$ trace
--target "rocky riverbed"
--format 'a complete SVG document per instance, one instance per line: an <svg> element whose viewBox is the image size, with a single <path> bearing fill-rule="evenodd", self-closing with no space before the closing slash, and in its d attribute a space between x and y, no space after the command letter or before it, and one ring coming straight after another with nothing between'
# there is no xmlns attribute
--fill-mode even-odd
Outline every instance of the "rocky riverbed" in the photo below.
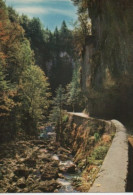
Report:
<svg viewBox="0 0 133 195"><path fill-rule="evenodd" d="M53 140L46 139L48 140L41 140L19 141L15 143L5 144L0 146L0 193L11 192L51 192L75 192L71 184L72 179L70 176L74 174L77 171L76 166L71 160L72 157L69 150L65 149L61 147Z"/></svg>
<svg viewBox="0 0 133 195"><path fill-rule="evenodd" d="M54 132L51 127L45 129L47 130L37 139L19 141L3 144L0 145L0 193L11 192L48 192L88 192L97 175L106 154L113 138L113 133L112 135L104 134L96 142L94 136L87 137L89 144L85 146L84 142L80 146L75 156L72 156L70 148L65 148L61 147L59 143L56 143L55 138L56 136ZM83 140L86 141L86 139Z"/></svg>

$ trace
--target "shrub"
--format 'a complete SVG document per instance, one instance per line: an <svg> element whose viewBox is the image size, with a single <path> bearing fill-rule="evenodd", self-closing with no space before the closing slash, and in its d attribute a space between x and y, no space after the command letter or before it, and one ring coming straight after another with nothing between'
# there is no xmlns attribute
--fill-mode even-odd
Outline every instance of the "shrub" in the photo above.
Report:
<svg viewBox="0 0 133 195"><path fill-rule="evenodd" d="M91 156L94 156L94 159L97 160L103 160L108 150L108 146L100 146L95 149L93 150L95 151L93 151Z"/></svg>
<svg viewBox="0 0 133 195"><path fill-rule="evenodd" d="M87 161L90 163L88 164L101 165L107 153L109 146L100 146L96 148L95 148L90 157L88 157Z"/></svg>
<svg viewBox="0 0 133 195"><path fill-rule="evenodd" d="M95 141L96 143L100 138L100 137L99 133L95 133L94 135Z"/></svg>
<svg viewBox="0 0 133 195"><path fill-rule="evenodd" d="M68 116L69 115L65 114L62 119L62 122L66 123L68 120Z"/></svg>

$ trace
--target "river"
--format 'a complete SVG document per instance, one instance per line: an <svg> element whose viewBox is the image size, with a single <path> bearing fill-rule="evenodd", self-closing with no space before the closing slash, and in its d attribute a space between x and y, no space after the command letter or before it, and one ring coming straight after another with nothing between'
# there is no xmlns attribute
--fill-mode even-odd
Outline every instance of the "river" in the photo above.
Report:
<svg viewBox="0 0 133 195"><path fill-rule="evenodd" d="M61 188L57 191L60 193L79 193L79 191L76 191L73 185L72 186L73 180L73 179L77 179L75 178L80 177L80 172L76 167L76 166L73 161L73 157L70 153L68 156L68 160L60 160L60 158L58 154L58 152L54 154L53 155L53 160L55 160L59 161L59 165L61 172L61 178L58 178L57 181L60 185L61 183ZM54 136L55 137L56 135L52 127L50 126L46 128L46 131L44 131L44 140L46 137L46 139L52 136L52 137ZM70 172L68 171L71 167L75 167L76 168L74 172L73 170L72 173L68 173ZM42 133L41 136L43 137Z"/></svg>

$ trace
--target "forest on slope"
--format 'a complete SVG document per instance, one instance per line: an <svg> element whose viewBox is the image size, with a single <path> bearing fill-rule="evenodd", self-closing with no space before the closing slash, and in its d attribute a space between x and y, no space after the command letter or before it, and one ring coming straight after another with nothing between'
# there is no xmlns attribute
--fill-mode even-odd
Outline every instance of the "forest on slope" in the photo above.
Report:
<svg viewBox="0 0 133 195"><path fill-rule="evenodd" d="M49 99L48 99L50 95L49 90L49 85L48 80L44 73L39 66L36 66L33 49L31 49L29 40L25 36L24 30L20 24L19 19L15 13L11 8L7 8L4 2L1 0L0 3L0 76L1 74L0 81L0 126L2 127L0 133L1 141L9 140L15 136L18 130L26 132L29 134L34 133L38 122L43 119L48 109L49 103Z"/></svg>
<svg viewBox="0 0 133 195"><path fill-rule="evenodd" d="M49 111L51 110L51 106L54 105L54 99L52 102L52 96L59 95L58 92L65 96L66 96L66 104L61 104L62 108L73 110L76 104L80 110L81 102L80 72L79 55L76 54L77 50L76 43L79 37L77 29L73 30L69 30L64 20L60 29L56 28L54 32L44 28L38 17L30 19L25 15L19 16L17 12L11 7L7 7L4 1L0 0L0 125L2 128L0 132L0 137L1 141L7 141L13 139L17 134L38 135L38 127L48 120ZM58 120L59 113L57 111L60 106L56 101L52 111L56 108L57 115L51 120ZM59 98L56 99L60 102ZM60 90L57 90L58 86Z"/></svg>

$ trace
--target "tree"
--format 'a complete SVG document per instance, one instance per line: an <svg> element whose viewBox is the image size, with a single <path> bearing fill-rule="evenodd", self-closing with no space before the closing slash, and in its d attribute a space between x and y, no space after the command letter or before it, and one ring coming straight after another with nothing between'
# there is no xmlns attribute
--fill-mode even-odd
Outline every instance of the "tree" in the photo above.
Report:
<svg viewBox="0 0 133 195"><path fill-rule="evenodd" d="M82 55L86 42L86 38L90 36L91 34L91 21L89 17L87 12L83 12L83 13L78 14L78 20L76 23L75 21L73 33L74 42L75 50L79 55L81 58L82 56Z"/></svg>
<svg viewBox="0 0 133 195"><path fill-rule="evenodd" d="M19 25L20 18L12 8L7 8L4 2L0 0L0 126L2 127L0 131L0 140L7 138L13 138L20 130L20 129L30 134L32 133L36 133L37 127L43 120L46 116L49 104L49 98L50 94L48 90L49 90L49 85L46 77L43 71L39 67L35 66L34 52L31 49L29 40L25 36L24 29ZM48 39L44 35L43 31L40 31L39 26L39 21L34 19L32 27L32 33L36 32L40 32L39 36ZM30 19L29 21L25 16L23 19L25 22L25 28L29 28Z"/></svg>
<svg viewBox="0 0 133 195"><path fill-rule="evenodd" d="M1 59L0 62L0 117L4 116L8 116L12 107L13 102L12 101L8 96L9 94L8 95L9 89L9 85L7 81L5 79L5 74L3 70L2 64L1 63Z"/></svg>
<svg viewBox="0 0 133 195"><path fill-rule="evenodd" d="M56 57L58 54L59 56L60 48L61 48L60 43L60 34L58 29L56 26L53 36L54 34L54 49Z"/></svg>
<svg viewBox="0 0 133 195"><path fill-rule="evenodd" d="M63 20L61 27L61 32L64 33L62 32L66 33L68 30L68 28L65 21Z"/></svg>
<svg viewBox="0 0 133 195"><path fill-rule="evenodd" d="M61 85L57 88L56 92L56 96L53 99L53 106L50 116L50 120L56 127L56 140L59 141L62 139L63 132L62 125L63 109L63 107L65 103L66 99L64 87L63 89Z"/></svg>
<svg viewBox="0 0 133 195"><path fill-rule="evenodd" d="M3 128L0 128L0 140L3 141L3 139L10 139L8 138L12 136L12 133L14 130L13 126L14 126L13 120L11 124L10 121L11 123L12 112L14 108L16 105L13 99L13 98L15 95L15 90L11 88L11 84L5 79L6 75L4 69L3 71L2 62L0 58L0 126Z"/></svg>
<svg viewBox="0 0 133 195"><path fill-rule="evenodd" d="M47 73L46 62L49 61L50 57L49 45L48 44L49 40L50 32L47 31L49 30L45 30L39 18L37 18L29 19L27 16L23 15L20 18L20 23L24 29L25 30L25 34L26 38L30 41L31 47L34 52L35 56L35 63L43 69L47 76Z"/></svg>
<svg viewBox="0 0 133 195"><path fill-rule="evenodd" d="M64 87L71 81L72 77L73 62L74 54L73 48L72 33L68 28L65 22L64 20L61 27L62 28L58 30L57 26L53 34L53 41L54 42L48 43L53 45L52 48L53 49L51 57L52 65L51 67L49 76L52 90L53 94L55 94L55 89L59 87L60 83ZM65 75L64 73L65 71Z"/></svg>
<svg viewBox="0 0 133 195"><path fill-rule="evenodd" d="M83 106L82 105L83 98L80 84L80 67L78 64L74 70L72 80L67 86L67 95L66 93L67 99L67 104L71 106L72 106L73 113L75 111L75 107L79 108L78 109Z"/></svg>
<svg viewBox="0 0 133 195"><path fill-rule="evenodd" d="M74 5L78 6L78 13L81 13L85 12L89 5L90 4L94 3L93 2L93 0L81 0L83 1L79 0L72 0L74 4ZM95 2L95 1L94 0L94 2Z"/></svg>
<svg viewBox="0 0 133 195"><path fill-rule="evenodd" d="M12 23L16 22L14 23L19 23L19 16L13 8L9 6L8 9L8 15L9 19Z"/></svg>
<svg viewBox="0 0 133 195"><path fill-rule="evenodd" d="M28 67L27 68L23 73L21 82L19 87L19 91L21 106L20 104L21 115L22 127L25 131L26 133L31 134L37 134L36 130L37 130L38 125L43 121L47 113L49 106L50 103L49 98L50 97L49 86L47 79L47 78L44 73L38 66L33 65Z"/></svg>
<svg viewBox="0 0 133 195"><path fill-rule="evenodd" d="M34 56L33 52L30 47L29 41L27 39L23 39L23 42L19 42L13 45L12 48L14 50L10 50L8 54L8 63L10 63L10 66L8 66L8 75L11 81L17 83L15 84L19 84L23 71L29 66L34 64Z"/></svg>
<svg viewBox="0 0 133 195"><path fill-rule="evenodd" d="M1 128L0 133L0 141L2 141L6 139L9 139L15 133L13 133L15 129L14 126L14 122L12 119L12 114L14 109L16 105L14 98L16 94L16 91L14 87L10 82L10 78L9 80L8 75L7 66L9 65L8 62L8 57L9 47L11 51L11 49L8 43L12 40L11 39L12 34L10 34L11 32L11 25L9 20L8 15L7 9L4 2L1 0L0 1L0 124Z"/></svg>
<svg viewBox="0 0 133 195"><path fill-rule="evenodd" d="M62 50L60 51L64 51L66 52L71 56L74 54L73 51L74 53L73 48L74 48L73 45L73 36L72 31L69 30L67 26L65 21L63 21L61 26L60 33L60 38L61 48Z"/></svg>
<svg viewBox="0 0 133 195"><path fill-rule="evenodd" d="M60 29L59 30L56 26L54 33L51 32L47 29L45 29L38 18L29 19L27 16L23 15L20 18L20 23L24 29L26 38L30 41L31 47L34 52L35 56L35 63L42 68L46 74L49 78L51 86L51 89L54 95L54 93L56 88L62 83L63 87L71 81L72 75L72 67L73 61L72 59L74 55L73 47L74 49L72 38L73 40L72 32L68 28L65 22L66 21L63 21ZM64 74L63 73L63 72L66 72L66 76L59 76Z"/></svg>

